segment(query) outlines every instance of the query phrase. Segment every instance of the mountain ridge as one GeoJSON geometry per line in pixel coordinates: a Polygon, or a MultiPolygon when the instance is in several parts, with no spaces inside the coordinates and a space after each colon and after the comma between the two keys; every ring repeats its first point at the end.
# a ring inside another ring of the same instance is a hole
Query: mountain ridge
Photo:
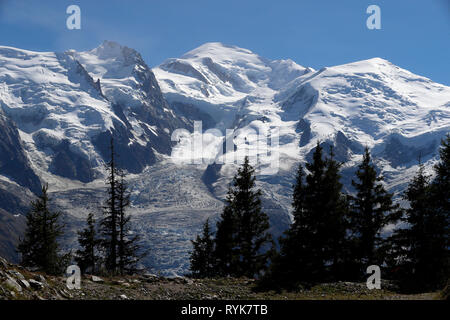
{"type": "MultiPolygon", "coordinates": [[[[235,137],[234,145],[243,146],[261,141],[261,137],[252,137],[253,131],[278,139],[279,147],[268,145],[269,153],[257,152],[257,170],[265,169],[278,161],[279,167],[271,174],[258,174],[258,186],[263,189],[263,207],[269,215],[273,234],[277,237],[290,224],[291,188],[298,162],[308,160],[317,141],[326,146],[334,145],[338,160],[344,162],[343,181],[347,186],[366,144],[372,150],[378,170],[386,177],[386,185],[392,191],[402,190],[416,168],[416,156],[421,154],[428,171],[436,160],[439,140],[450,128],[450,88],[396,66],[381,57],[316,70],[299,65],[291,60],[268,60],[246,49],[215,43],[207,43],[177,58],[171,58],[151,70],[137,51],[107,40],[98,47],[84,52],[42,53],[0,46],[0,118],[3,111],[5,121],[0,121],[0,131],[17,127],[17,140],[4,141],[5,149],[24,155],[22,163],[30,168],[29,176],[22,180],[9,174],[1,165],[9,160],[0,156],[0,176],[6,184],[0,185],[0,196],[6,199],[1,208],[10,214],[25,214],[23,207],[7,193],[7,186],[18,182],[17,193],[25,193],[29,187],[38,192],[27,180],[34,174],[37,180],[48,181],[55,208],[66,212],[71,225],[64,247],[69,248],[76,246],[75,232],[89,211],[97,210],[103,194],[103,163],[107,160],[109,139],[114,136],[121,158],[121,166],[129,173],[128,180],[133,191],[131,210],[136,227],[144,236],[146,245],[155,249],[143,264],[165,274],[184,274],[189,267],[190,240],[194,237],[207,217],[217,219],[230,180],[237,167],[237,163],[209,164],[224,158],[218,151],[224,144],[223,136],[204,135],[204,154],[194,155],[206,160],[197,165],[183,161],[193,155],[189,148],[195,121],[203,120],[203,129],[232,130],[235,137]],[[179,140],[171,141],[175,129],[184,129],[191,133],[179,140]]],[[[227,153],[240,159],[245,151],[238,149],[227,153]]],[[[5,231],[6,236],[21,232],[19,226],[5,231]]]]}

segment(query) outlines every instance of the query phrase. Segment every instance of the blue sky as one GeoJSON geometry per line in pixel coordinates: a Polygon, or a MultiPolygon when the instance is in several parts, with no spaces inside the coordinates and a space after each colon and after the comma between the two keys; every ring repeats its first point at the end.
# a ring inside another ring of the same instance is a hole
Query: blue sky
{"type": "Polygon", "coordinates": [[[217,41],[246,48],[266,58],[275,59],[290,58],[301,65],[319,68],[375,57],[381,57],[413,72],[450,86],[450,0],[329,0],[270,0],[194,0],[100,1],[67,1],[63,0],[41,1],[0,0],[0,45],[11,46],[40,51],[86,50],[96,47],[104,40],[113,40],[138,50],[150,66],[158,65],[167,58],[176,57],[206,42],[217,41]],[[67,30],[66,25],[66,7],[75,3],[81,7],[81,30],[67,30]],[[366,26],[367,15],[366,8],[372,4],[378,5],[381,10],[381,30],[369,30],[366,26]]]}

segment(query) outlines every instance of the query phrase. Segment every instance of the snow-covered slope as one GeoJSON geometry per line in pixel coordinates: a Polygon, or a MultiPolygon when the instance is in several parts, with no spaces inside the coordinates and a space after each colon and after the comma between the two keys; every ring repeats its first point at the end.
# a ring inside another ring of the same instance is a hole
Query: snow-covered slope
{"type": "MultiPolygon", "coordinates": [[[[427,161],[433,161],[441,137],[450,130],[450,88],[400,68],[381,58],[375,58],[339,66],[324,68],[317,71],[299,66],[291,61],[268,61],[247,50],[215,43],[208,43],[186,54],[178,59],[169,59],[154,70],[165,96],[173,104],[192,103],[215,117],[227,109],[228,121],[224,123],[218,119],[217,129],[229,128],[235,130],[235,143],[246,140],[251,129],[265,133],[275,133],[274,128],[278,129],[280,172],[291,171],[292,164],[306,158],[319,139],[323,143],[336,145],[339,160],[346,162],[346,167],[351,167],[359,160],[364,146],[369,146],[380,165],[380,169],[386,171],[390,178],[387,182],[394,185],[405,181],[399,177],[405,169],[414,165],[419,154],[427,161]]],[[[184,154],[182,148],[190,143],[175,147],[174,158],[184,154]]],[[[266,154],[259,154],[260,164],[264,166],[266,154]]],[[[227,176],[228,168],[224,165],[222,176],[227,176]]],[[[212,158],[209,153],[205,158],[212,158]]]]}
{"type": "Polygon", "coordinates": [[[263,189],[263,208],[269,214],[273,234],[278,236],[289,224],[291,205],[291,191],[297,164],[309,158],[318,139],[325,146],[334,145],[337,159],[344,162],[343,182],[347,187],[365,146],[369,146],[390,190],[401,190],[416,170],[417,156],[421,156],[429,170],[436,160],[439,141],[450,129],[450,88],[409,72],[379,58],[316,70],[301,66],[290,60],[267,60],[248,50],[219,43],[208,43],[177,58],[171,58],[151,71],[137,51],[106,40],[97,48],[84,52],[68,51],[64,53],[35,52],[0,46],[0,191],[0,216],[5,209],[9,219],[24,212],[24,203],[17,200],[10,191],[26,193],[26,200],[31,197],[27,189],[36,191],[40,180],[49,182],[55,206],[68,214],[65,218],[71,228],[66,238],[66,248],[76,244],[75,232],[89,211],[100,213],[104,196],[103,163],[107,160],[110,136],[114,136],[121,166],[129,172],[128,181],[133,191],[131,211],[136,227],[152,250],[144,264],[166,274],[187,272],[190,241],[200,229],[206,217],[217,218],[229,182],[238,165],[223,160],[241,160],[247,152],[254,157],[258,175],[258,186],[263,189]],[[192,150],[194,121],[202,121],[203,129],[217,129],[203,134],[203,151],[192,150]],[[171,141],[175,129],[185,129],[184,134],[171,141]],[[232,133],[227,141],[223,138],[228,128],[232,133]],[[192,157],[203,162],[191,163],[192,157]],[[264,148],[253,148],[257,143],[264,148]]]}
{"type": "Polygon", "coordinates": [[[50,174],[86,183],[100,177],[103,161],[108,158],[109,137],[114,136],[119,149],[128,155],[121,160],[122,166],[131,172],[138,173],[147,165],[155,162],[155,151],[168,154],[171,148],[169,132],[175,128],[186,126],[184,122],[177,119],[164,100],[153,74],[136,51],[111,42],[104,42],[100,47],[88,52],[45,53],[33,52],[7,47],[0,47],[0,104],[6,115],[16,123],[34,168],[41,176],[51,179],[50,174]]]}
{"type": "Polygon", "coordinates": [[[67,209],[71,220],[83,219],[87,211],[100,212],[103,193],[104,162],[109,160],[109,138],[114,137],[118,157],[118,164],[132,174],[140,175],[147,166],[155,163],[157,158],[170,153],[172,145],[169,133],[176,128],[191,127],[189,121],[176,116],[170,109],[161,92],[154,75],[136,51],[112,42],[106,41],[97,48],[87,52],[70,51],[63,53],[35,52],[8,47],[0,47],[0,131],[1,135],[0,150],[0,180],[4,182],[0,188],[0,208],[11,214],[25,214],[22,203],[13,197],[5,186],[16,184],[14,188],[30,189],[38,194],[41,182],[48,182],[54,199],[59,208],[67,209]],[[71,196],[80,200],[84,195],[83,202],[70,202],[71,196]]]}
{"type": "Polygon", "coordinates": [[[227,46],[220,43],[207,43],[187,53],[178,59],[169,59],[153,70],[160,84],[165,96],[169,101],[173,101],[196,104],[200,108],[211,115],[223,127],[228,127],[235,114],[247,100],[256,99],[260,101],[270,98],[290,81],[313,70],[298,65],[290,60],[282,60],[272,61],[262,58],[248,50],[232,46],[227,46]],[[212,104],[216,108],[209,108],[212,104]]]}
{"type": "MultiPolygon", "coordinates": [[[[193,143],[194,135],[187,136],[173,149],[172,158],[174,162],[188,162],[190,155],[197,160],[202,157],[204,163],[219,162],[225,158],[241,160],[245,152],[255,156],[259,185],[263,190],[264,208],[270,215],[275,234],[284,228],[290,211],[292,185],[298,163],[310,159],[312,150],[319,140],[326,150],[333,144],[336,158],[343,163],[343,184],[352,192],[350,183],[365,146],[370,148],[378,168],[384,176],[387,187],[393,191],[402,191],[417,168],[417,160],[420,156],[429,173],[437,158],[437,151],[441,138],[450,131],[450,88],[414,74],[380,58],[376,58],[317,70],[302,67],[291,61],[269,61],[247,50],[210,42],[176,59],[169,59],[154,70],[165,96],[172,105],[191,104],[210,114],[216,121],[215,127],[225,133],[224,129],[232,129],[234,146],[222,155],[224,140],[221,136],[203,135],[203,155],[193,154],[191,150],[193,143]],[[267,137],[268,150],[255,150],[246,146],[265,142],[262,137],[253,135],[255,131],[267,137]]],[[[236,164],[210,164],[205,172],[203,180],[217,197],[223,198],[230,180],[236,169],[236,164]]]]}

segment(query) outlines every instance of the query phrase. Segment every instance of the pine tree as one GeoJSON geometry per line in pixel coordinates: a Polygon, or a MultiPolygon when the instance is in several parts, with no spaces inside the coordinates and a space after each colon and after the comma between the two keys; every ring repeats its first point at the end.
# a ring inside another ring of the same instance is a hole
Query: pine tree
{"type": "Polygon", "coordinates": [[[232,191],[229,189],[225,205],[223,211],[217,224],[217,229],[214,241],[214,263],[216,267],[216,274],[222,276],[232,275],[236,273],[235,269],[234,252],[237,228],[237,224],[232,207],[233,200],[232,199],[232,191]]]}
{"type": "Polygon", "coordinates": [[[323,210],[324,214],[321,232],[323,236],[325,258],[329,267],[328,269],[330,278],[334,280],[339,280],[344,276],[346,267],[344,264],[346,260],[347,241],[346,236],[348,225],[347,219],[349,212],[348,196],[342,192],[343,185],[339,182],[341,178],[340,171],[342,164],[338,162],[334,159],[334,154],[333,149],[331,146],[329,156],[325,161],[326,167],[324,177],[324,197],[325,201],[323,210]]]}
{"type": "Polygon", "coordinates": [[[428,276],[427,264],[431,262],[429,253],[432,253],[431,242],[427,233],[429,233],[427,223],[433,214],[433,210],[430,201],[430,193],[429,178],[425,173],[423,164],[419,162],[419,169],[415,177],[411,181],[403,196],[405,200],[409,201],[410,207],[405,210],[405,214],[401,220],[408,225],[408,228],[397,229],[390,238],[389,244],[391,245],[390,252],[396,268],[396,278],[401,281],[403,289],[411,290],[416,286],[423,288],[428,276]]]}
{"type": "Polygon", "coordinates": [[[102,237],[102,245],[105,256],[105,267],[108,272],[114,274],[118,272],[117,257],[117,249],[119,240],[118,221],[119,223],[118,198],[117,190],[118,186],[117,177],[118,171],[115,160],[114,142],[111,138],[110,147],[110,160],[107,164],[106,168],[108,172],[108,176],[106,181],[108,186],[107,191],[108,197],[105,203],[103,212],[104,216],[100,223],[102,237]]]}
{"type": "Polygon", "coordinates": [[[202,236],[198,235],[196,239],[192,241],[193,249],[190,260],[191,266],[191,270],[194,276],[200,278],[211,277],[216,275],[214,251],[214,241],[212,237],[212,233],[210,229],[209,223],[209,219],[207,219],[203,227],[202,236]]]}
{"type": "Polygon", "coordinates": [[[240,258],[237,265],[239,274],[251,277],[256,276],[260,271],[265,269],[266,259],[266,255],[260,252],[264,244],[271,242],[271,236],[267,231],[269,228],[269,220],[267,215],[261,211],[261,189],[255,190],[255,184],[254,169],[249,163],[249,158],[245,157],[244,163],[233,180],[234,187],[233,194],[233,209],[238,222],[237,226],[238,228],[236,243],[240,258]]]}
{"type": "Polygon", "coordinates": [[[440,289],[445,285],[449,278],[450,271],[449,266],[449,223],[450,211],[448,205],[450,197],[450,134],[442,143],[440,151],[440,160],[434,167],[436,174],[434,180],[430,183],[430,177],[426,175],[424,166],[419,160],[419,169],[415,177],[411,181],[404,195],[404,199],[409,201],[409,208],[405,210],[405,215],[401,220],[406,223],[407,228],[397,229],[390,239],[391,249],[389,253],[391,254],[390,265],[395,272],[394,278],[399,280],[403,290],[418,292],[440,289]]]}
{"type": "MultiPolygon", "coordinates": [[[[432,183],[432,199],[438,216],[437,220],[442,220],[446,230],[443,234],[443,237],[448,241],[449,234],[450,204],[450,133],[442,140],[439,152],[440,157],[440,161],[435,165],[434,170],[436,175],[432,183]]],[[[447,249],[449,246],[447,241],[447,243],[447,249]]]]}
{"type": "Polygon", "coordinates": [[[324,281],[326,277],[326,270],[325,266],[326,260],[324,236],[322,232],[325,214],[326,214],[324,205],[326,201],[327,194],[325,192],[325,183],[324,179],[326,167],[326,162],[323,158],[323,149],[318,141],[316,148],[313,154],[312,162],[305,165],[309,173],[306,177],[306,194],[304,206],[304,211],[302,215],[297,217],[299,220],[297,225],[301,226],[300,232],[303,261],[304,261],[303,270],[301,271],[302,277],[309,281],[314,282],[324,281]]]}
{"type": "Polygon", "coordinates": [[[133,234],[131,230],[131,217],[125,213],[130,204],[130,194],[128,190],[128,187],[125,181],[125,176],[122,170],[119,170],[118,174],[121,179],[116,182],[117,188],[117,196],[118,202],[117,206],[118,212],[118,230],[119,234],[117,255],[118,259],[118,270],[120,274],[131,274],[137,271],[137,265],[142,258],[147,254],[147,252],[143,252],[139,243],[141,241],[141,237],[137,234],[133,234]]]}
{"type": "Polygon", "coordinates": [[[372,163],[368,148],[366,147],[362,162],[358,167],[356,174],[358,181],[352,180],[352,184],[356,190],[356,196],[351,197],[351,208],[350,219],[352,235],[352,255],[351,259],[355,267],[355,278],[362,277],[365,273],[365,268],[369,265],[381,265],[382,261],[378,249],[382,243],[381,232],[383,228],[389,224],[397,221],[401,216],[401,212],[398,205],[394,204],[392,199],[393,195],[387,192],[381,182],[384,179],[378,175],[372,163]]]}
{"type": "Polygon", "coordinates": [[[65,260],[64,256],[59,255],[59,251],[58,238],[62,236],[63,232],[63,226],[59,222],[61,212],[54,212],[49,210],[48,186],[46,183],[42,188],[42,193],[37,200],[31,202],[31,209],[26,215],[27,225],[24,238],[19,242],[18,250],[22,255],[22,263],[24,266],[36,268],[50,274],[57,274],[63,271],[65,260]]]}
{"type": "Polygon", "coordinates": [[[279,238],[280,252],[275,254],[268,273],[264,276],[260,284],[262,287],[271,288],[297,288],[304,279],[302,276],[307,268],[306,261],[303,260],[306,255],[306,242],[309,234],[308,229],[309,225],[305,223],[305,216],[306,212],[305,205],[306,190],[305,183],[305,173],[302,164],[299,164],[293,192],[293,215],[294,219],[292,225],[284,232],[283,236],[279,238]]]}
{"type": "Polygon", "coordinates": [[[307,163],[306,167],[309,172],[306,176],[302,165],[299,166],[293,194],[293,209],[294,222],[280,240],[280,252],[276,257],[269,273],[264,280],[264,285],[294,288],[301,284],[312,284],[317,282],[340,279],[342,273],[346,240],[346,225],[347,205],[346,196],[341,192],[342,186],[339,173],[341,164],[334,160],[334,155],[332,147],[328,158],[323,159],[323,149],[318,142],[313,154],[313,159],[311,163],[307,163]]]}
{"type": "Polygon", "coordinates": [[[78,241],[81,249],[76,251],[75,260],[83,273],[88,272],[95,273],[98,269],[101,257],[97,253],[98,248],[100,244],[100,240],[97,237],[94,215],[90,212],[86,221],[87,227],[83,230],[78,232],[78,241]]]}
{"type": "Polygon", "coordinates": [[[127,185],[125,181],[125,175],[123,170],[117,168],[115,159],[116,155],[114,149],[114,142],[111,138],[110,150],[111,154],[111,159],[107,165],[108,176],[106,181],[108,186],[107,191],[108,197],[105,203],[104,210],[104,216],[100,223],[102,237],[102,245],[105,256],[105,262],[106,271],[112,274],[119,274],[132,273],[136,271],[138,262],[147,254],[147,251],[142,252],[140,244],[141,237],[131,231],[131,217],[125,213],[130,204],[130,196],[127,185]]]}
{"type": "Polygon", "coordinates": [[[226,207],[222,215],[223,220],[219,221],[218,226],[216,242],[216,253],[219,264],[234,275],[252,277],[258,276],[266,267],[268,255],[264,251],[264,246],[271,243],[271,236],[268,232],[269,224],[268,216],[261,210],[261,190],[255,190],[256,187],[254,173],[254,169],[249,163],[248,157],[245,157],[244,164],[240,167],[231,184],[227,197],[226,207]],[[231,229],[231,233],[227,236],[222,228],[231,229]]]}
{"type": "Polygon", "coordinates": [[[450,187],[450,134],[447,134],[446,138],[442,140],[439,152],[440,157],[440,161],[435,165],[434,170],[436,175],[431,184],[431,200],[433,212],[428,222],[429,223],[428,230],[433,254],[433,258],[428,263],[433,269],[429,271],[433,272],[428,281],[430,288],[442,288],[450,278],[450,187]]]}

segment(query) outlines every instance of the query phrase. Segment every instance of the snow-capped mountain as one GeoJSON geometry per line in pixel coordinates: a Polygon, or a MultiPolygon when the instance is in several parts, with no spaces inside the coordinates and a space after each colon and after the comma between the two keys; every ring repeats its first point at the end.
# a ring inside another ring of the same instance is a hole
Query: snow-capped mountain
{"type": "MultiPolygon", "coordinates": [[[[194,104],[215,118],[218,129],[229,128],[236,130],[236,141],[244,141],[251,129],[261,132],[267,132],[276,127],[279,131],[280,172],[291,171],[292,164],[307,157],[319,139],[322,143],[335,145],[338,159],[346,163],[345,167],[350,168],[360,159],[364,147],[368,146],[385,174],[391,187],[404,184],[404,170],[416,165],[419,154],[426,161],[433,161],[441,138],[450,130],[450,88],[400,68],[381,58],[376,58],[317,70],[302,67],[289,60],[269,61],[247,50],[215,43],[208,43],[186,54],[178,59],[169,59],[154,70],[165,96],[172,105],[194,104]]],[[[175,156],[182,154],[181,145],[175,148],[175,156]]],[[[259,165],[264,165],[265,154],[261,154],[259,165]]],[[[228,172],[227,165],[220,170],[228,172]]]]}
{"type": "Polygon", "coordinates": [[[103,163],[108,159],[109,137],[114,136],[121,166],[129,172],[128,180],[132,191],[132,213],[136,228],[144,237],[144,242],[152,249],[144,264],[166,274],[187,272],[191,239],[196,235],[205,219],[220,214],[227,186],[237,167],[236,163],[221,164],[226,157],[242,159],[245,152],[255,155],[259,186],[263,189],[263,208],[269,214],[273,233],[278,236],[290,223],[291,189],[297,164],[308,157],[319,139],[323,145],[334,145],[337,159],[344,162],[344,184],[349,185],[349,180],[365,146],[370,148],[391,190],[401,190],[415,171],[419,154],[429,169],[436,159],[439,141],[450,129],[450,88],[409,72],[379,58],[316,70],[301,66],[290,60],[267,60],[248,50],[218,43],[208,43],[177,58],[169,59],[151,71],[137,51],[106,40],[97,48],[84,52],[68,51],[63,53],[35,52],[0,46],[0,218],[8,221],[7,228],[0,228],[0,250],[15,258],[11,248],[23,224],[26,204],[43,181],[49,182],[51,195],[57,208],[67,213],[65,220],[71,227],[65,239],[67,247],[76,245],[75,233],[89,211],[99,213],[104,196],[103,163]],[[202,121],[202,130],[211,129],[203,135],[202,151],[193,150],[195,121],[202,121]],[[252,149],[251,145],[267,141],[267,149],[252,149]],[[173,139],[176,129],[183,129],[187,134],[173,139]],[[231,133],[231,148],[227,148],[226,129],[231,133]],[[5,238],[13,239],[5,245],[5,238]]]}
{"type": "Polygon", "coordinates": [[[51,179],[50,174],[86,183],[94,180],[99,177],[104,159],[108,157],[109,136],[114,136],[121,153],[126,153],[127,157],[121,158],[121,165],[129,171],[135,173],[141,172],[144,167],[155,162],[155,152],[168,153],[171,147],[169,131],[187,125],[174,116],[163,97],[152,72],[136,51],[110,42],[104,42],[101,46],[89,52],[39,53],[0,46],[0,102],[3,112],[17,125],[22,142],[35,171],[41,176],[51,179]]]}

